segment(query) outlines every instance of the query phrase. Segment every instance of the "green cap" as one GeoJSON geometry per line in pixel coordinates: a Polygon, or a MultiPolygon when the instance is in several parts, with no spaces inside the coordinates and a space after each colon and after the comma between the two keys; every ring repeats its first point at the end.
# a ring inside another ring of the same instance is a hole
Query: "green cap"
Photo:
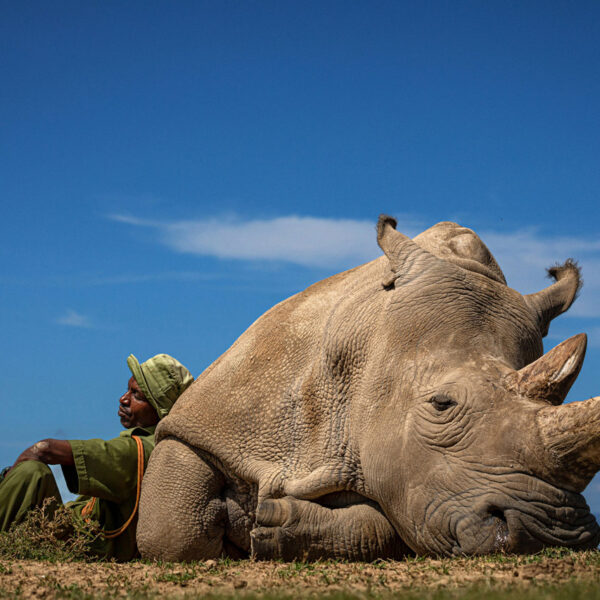
{"type": "Polygon", "coordinates": [[[166,354],[159,354],[140,364],[136,357],[132,354],[127,359],[127,364],[139,386],[149,402],[155,409],[160,419],[166,416],[177,399],[194,380],[189,371],[174,358],[166,354]]]}

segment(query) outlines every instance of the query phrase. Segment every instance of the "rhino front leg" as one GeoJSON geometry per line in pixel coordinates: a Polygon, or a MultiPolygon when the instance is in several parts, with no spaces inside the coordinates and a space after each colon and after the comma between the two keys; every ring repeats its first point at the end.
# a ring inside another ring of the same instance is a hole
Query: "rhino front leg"
{"type": "Polygon", "coordinates": [[[222,474],[205,461],[194,448],[174,438],[162,439],[152,454],[143,482],[137,531],[137,541],[142,557],[147,558],[173,561],[215,558],[223,554],[223,542],[226,511],[225,503],[220,496],[224,483],[222,474]]]}
{"type": "Polygon", "coordinates": [[[397,534],[391,524],[375,504],[368,501],[339,508],[330,508],[312,501],[300,500],[290,496],[279,499],[263,500],[258,506],[256,517],[257,527],[251,531],[251,544],[252,556],[259,559],[307,560],[330,559],[370,562],[378,558],[400,559],[410,551],[397,534]]]}

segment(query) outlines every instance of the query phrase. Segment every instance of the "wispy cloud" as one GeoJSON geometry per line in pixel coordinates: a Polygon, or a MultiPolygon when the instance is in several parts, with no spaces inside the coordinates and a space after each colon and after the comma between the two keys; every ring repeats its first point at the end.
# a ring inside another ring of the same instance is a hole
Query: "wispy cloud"
{"type": "Polygon", "coordinates": [[[198,271],[169,271],[167,272],[143,273],[127,273],[91,276],[87,273],[80,275],[69,274],[69,276],[48,276],[34,280],[28,277],[12,278],[0,277],[0,284],[17,286],[38,287],[43,285],[50,286],[67,286],[71,287],[90,286],[130,285],[172,281],[177,282],[203,281],[208,282],[226,278],[226,274],[218,273],[209,273],[198,271]]]}
{"type": "Polygon", "coordinates": [[[56,323],[63,325],[72,327],[85,328],[91,328],[92,324],[90,320],[87,316],[81,314],[69,308],[64,315],[56,319],[56,323]]]}
{"type": "Polygon", "coordinates": [[[109,285],[121,285],[147,283],[173,281],[181,281],[185,282],[194,281],[210,281],[226,277],[221,274],[194,272],[192,271],[186,272],[178,272],[149,273],[139,274],[126,274],[92,278],[86,283],[96,286],[109,285]]]}
{"type": "MultiPolygon", "coordinates": [[[[161,242],[175,251],[229,259],[275,261],[284,261],[311,267],[348,267],[371,260],[380,253],[376,243],[373,222],[345,219],[328,219],[311,217],[291,216],[268,219],[243,221],[232,218],[180,221],[169,223],[162,223],[121,215],[112,215],[111,219],[124,223],[156,229],[161,242]]],[[[411,223],[408,228],[410,233],[417,232],[415,224],[411,223]]]]}
{"type": "MultiPolygon", "coordinates": [[[[330,268],[334,267],[345,268],[365,262],[379,256],[381,252],[376,244],[374,222],[370,221],[292,216],[258,220],[243,220],[232,218],[163,222],[151,221],[125,215],[111,215],[113,220],[135,226],[156,229],[158,241],[175,251],[230,259],[284,261],[311,267],[330,268]]],[[[534,292],[550,284],[546,276],[546,268],[569,257],[578,260],[583,269],[585,284],[582,295],[567,315],[581,317],[600,317],[600,303],[596,301],[600,293],[600,240],[578,237],[548,236],[532,228],[506,232],[490,230],[477,232],[493,253],[504,272],[510,286],[524,293],[534,292]]],[[[425,227],[412,217],[399,219],[399,229],[408,235],[414,236],[425,227]]]]}

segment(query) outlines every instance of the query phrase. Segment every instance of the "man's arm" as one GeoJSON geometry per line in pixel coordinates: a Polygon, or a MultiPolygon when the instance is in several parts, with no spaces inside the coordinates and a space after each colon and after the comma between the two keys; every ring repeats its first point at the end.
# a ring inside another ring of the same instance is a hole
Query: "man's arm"
{"type": "Polygon", "coordinates": [[[65,466],[73,466],[74,460],[71,446],[69,442],[65,440],[49,439],[45,439],[38,442],[24,451],[16,460],[13,467],[22,462],[29,460],[35,460],[47,464],[57,464],[65,466]]]}

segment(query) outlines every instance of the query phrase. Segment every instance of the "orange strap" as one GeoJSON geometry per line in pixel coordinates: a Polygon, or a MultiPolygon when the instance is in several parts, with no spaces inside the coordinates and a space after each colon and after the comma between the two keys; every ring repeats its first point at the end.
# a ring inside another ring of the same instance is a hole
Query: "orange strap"
{"type": "MultiPolygon", "coordinates": [[[[108,531],[100,531],[105,539],[111,539],[120,536],[129,526],[133,520],[138,510],[141,491],[141,487],[144,471],[144,451],[141,439],[137,436],[132,436],[137,445],[137,485],[135,506],[131,515],[122,526],[117,529],[108,531]]],[[[85,521],[89,523],[91,514],[98,499],[94,497],[90,499],[86,505],[82,509],[81,514],[85,521]]]]}

